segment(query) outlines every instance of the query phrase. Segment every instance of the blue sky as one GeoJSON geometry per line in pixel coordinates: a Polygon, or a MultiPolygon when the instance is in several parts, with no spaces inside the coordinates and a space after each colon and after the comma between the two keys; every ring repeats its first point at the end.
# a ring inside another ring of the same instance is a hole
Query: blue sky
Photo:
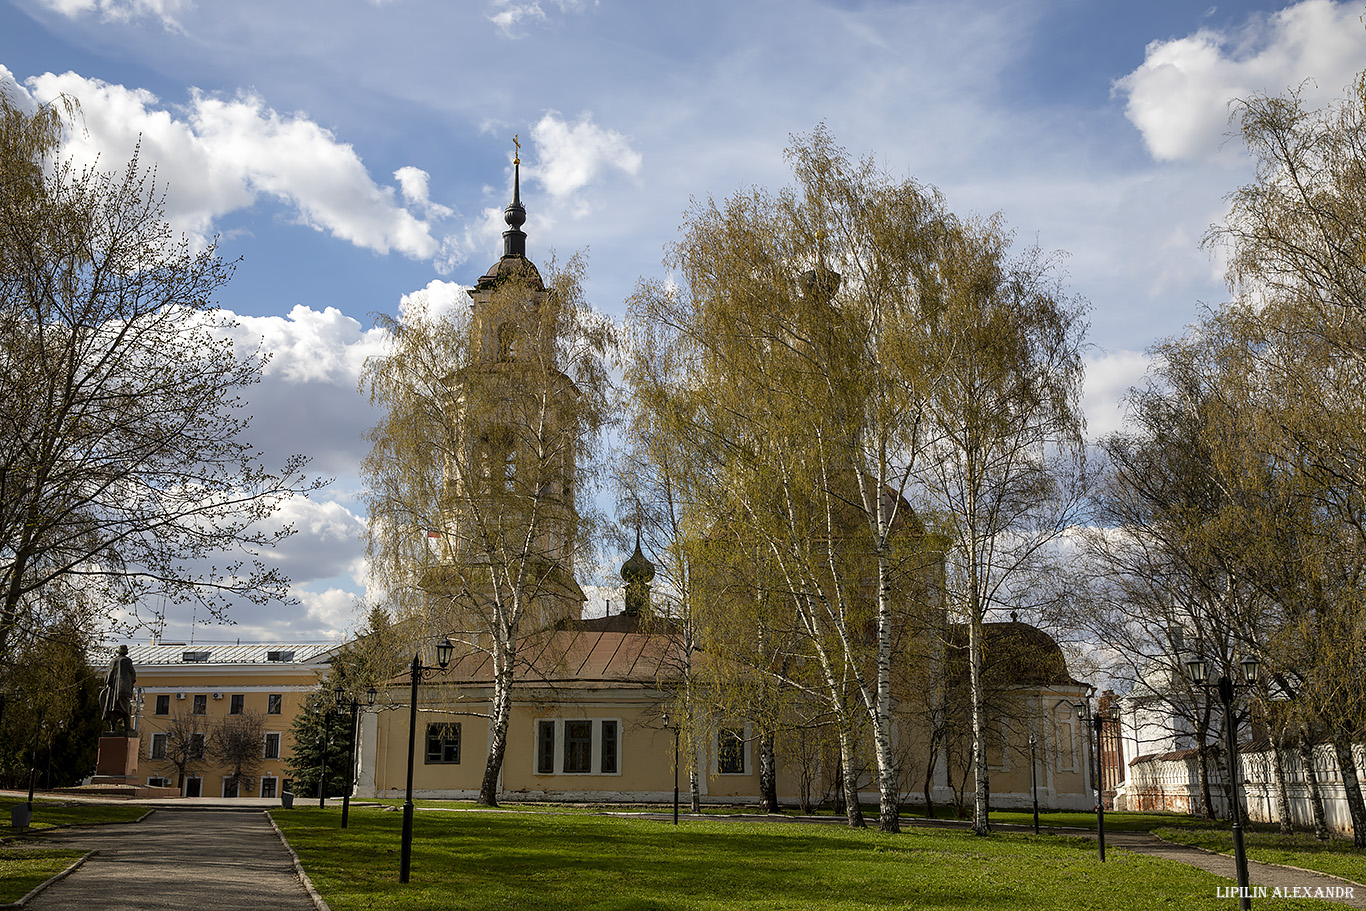
{"type": "MultiPolygon", "coordinates": [[[[196,638],[327,638],[353,627],[352,603],[366,588],[356,470],[371,415],[354,388],[360,363],[381,344],[370,314],[394,311],[409,294],[451,302],[497,258],[511,178],[512,135],[521,135],[529,254],[536,260],[588,250],[590,300],[617,318],[638,277],[653,276],[691,198],[721,197],[747,185],[782,186],[788,137],[823,122],[852,155],[872,154],[889,171],[938,186],[958,212],[1001,212],[1024,241],[1067,253],[1068,288],[1092,304],[1087,409],[1093,434],[1117,428],[1119,396],[1146,368],[1145,350],[1225,297],[1218,254],[1198,247],[1205,228],[1223,215],[1223,196],[1250,177],[1249,161],[1227,136],[1229,100],[1303,84],[1307,99],[1326,104],[1366,66],[1365,4],[1310,0],[1295,4],[1059,0],[902,2],[553,0],[233,0],[0,0],[0,86],[31,104],[67,91],[82,101],[86,129],[67,143],[70,155],[115,167],[141,138],[143,162],[156,166],[174,225],[195,238],[219,237],[223,255],[242,261],[218,303],[241,316],[243,340],[264,339],[275,359],[255,398],[255,440],[270,454],[306,451],[335,483],[323,496],[287,505],[301,532],[280,554],[302,602],[296,610],[238,610],[234,627],[199,628],[196,638]]],[[[166,635],[188,637],[188,618],[171,617],[166,635]]]]}

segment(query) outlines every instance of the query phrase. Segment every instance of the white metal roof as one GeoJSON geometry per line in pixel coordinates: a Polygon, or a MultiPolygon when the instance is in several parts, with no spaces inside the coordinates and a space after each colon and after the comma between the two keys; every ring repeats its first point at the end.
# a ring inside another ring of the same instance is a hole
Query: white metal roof
{"type": "Polygon", "coordinates": [[[129,645],[129,655],[135,666],[165,666],[242,665],[283,666],[324,663],[341,645],[334,643],[321,644],[317,643],[194,644],[171,644],[129,645]],[[187,654],[196,656],[187,660],[187,654]]]}

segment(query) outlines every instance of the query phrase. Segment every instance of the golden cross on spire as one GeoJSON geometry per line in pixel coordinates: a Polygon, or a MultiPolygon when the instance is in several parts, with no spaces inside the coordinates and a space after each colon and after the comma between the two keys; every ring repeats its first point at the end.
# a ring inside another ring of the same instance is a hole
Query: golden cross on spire
{"type": "Polygon", "coordinates": [[[514,137],[515,154],[514,159],[514,165],[520,165],[520,147],[519,134],[515,134],[514,137]]]}

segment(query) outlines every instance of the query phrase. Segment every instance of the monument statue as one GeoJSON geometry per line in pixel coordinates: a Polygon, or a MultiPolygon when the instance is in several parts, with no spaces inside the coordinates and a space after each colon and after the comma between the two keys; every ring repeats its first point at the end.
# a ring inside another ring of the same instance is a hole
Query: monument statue
{"type": "Polygon", "coordinates": [[[120,645],[118,654],[111,660],[106,676],[106,685],[100,690],[99,699],[102,719],[108,724],[109,730],[114,731],[121,727],[126,732],[132,727],[132,701],[136,676],[132,662],[128,655],[128,646],[120,645]]]}

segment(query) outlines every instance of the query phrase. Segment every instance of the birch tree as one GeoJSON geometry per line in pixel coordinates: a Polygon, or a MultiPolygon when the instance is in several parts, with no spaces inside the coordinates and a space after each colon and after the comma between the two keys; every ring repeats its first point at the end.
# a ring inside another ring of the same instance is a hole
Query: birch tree
{"type": "Polygon", "coordinates": [[[758,190],[694,204],[666,263],[680,273],[680,284],[644,281],[628,306],[634,344],[627,373],[634,392],[651,403],[656,426],[680,440],[696,465],[686,496],[738,542],[735,559],[762,563],[775,582],[755,603],[785,602],[801,637],[799,657],[814,669],[815,685],[765,658],[756,666],[821,700],[832,715],[839,740],[845,802],[850,825],[863,825],[858,796],[857,728],[865,722],[871,730],[884,831],[898,830],[898,771],[892,743],[893,659],[915,632],[935,623],[938,607],[935,545],[903,495],[922,444],[922,411],[906,373],[931,368],[902,343],[919,314],[918,275],[930,269],[931,233],[943,216],[938,195],[909,181],[895,181],[869,161],[851,162],[822,129],[789,150],[797,186],[774,194],[758,190]]]}
{"type": "Polygon", "coordinates": [[[1031,606],[1030,594],[1056,557],[1052,545],[1079,519],[1083,476],[1081,394],[1083,321],[1081,303],[1063,293],[1055,264],[1032,249],[1017,253],[999,218],[955,220],[941,235],[933,272],[924,275],[918,319],[905,328],[918,362],[938,368],[906,374],[924,404],[925,457],[912,466],[920,494],[949,542],[947,589],[950,611],[967,626],[975,793],[973,828],[980,835],[989,831],[985,691],[982,678],[982,624],[992,611],[1031,606]]]}
{"type": "Polygon", "coordinates": [[[561,269],[551,265],[546,283],[523,256],[506,256],[487,280],[472,291],[478,303],[472,309],[433,313],[418,307],[378,321],[393,337],[389,352],[366,363],[361,384],[387,415],[368,434],[373,447],[362,468],[369,487],[369,554],[399,622],[420,633],[449,636],[468,650],[488,654],[494,672],[488,719],[490,738],[479,802],[495,806],[514,691],[518,646],[523,637],[579,612],[584,596],[574,578],[575,569],[587,567],[595,538],[591,491],[601,464],[601,433],[616,408],[608,370],[615,355],[615,332],[610,321],[589,307],[581,292],[582,258],[572,257],[561,269]]]}

